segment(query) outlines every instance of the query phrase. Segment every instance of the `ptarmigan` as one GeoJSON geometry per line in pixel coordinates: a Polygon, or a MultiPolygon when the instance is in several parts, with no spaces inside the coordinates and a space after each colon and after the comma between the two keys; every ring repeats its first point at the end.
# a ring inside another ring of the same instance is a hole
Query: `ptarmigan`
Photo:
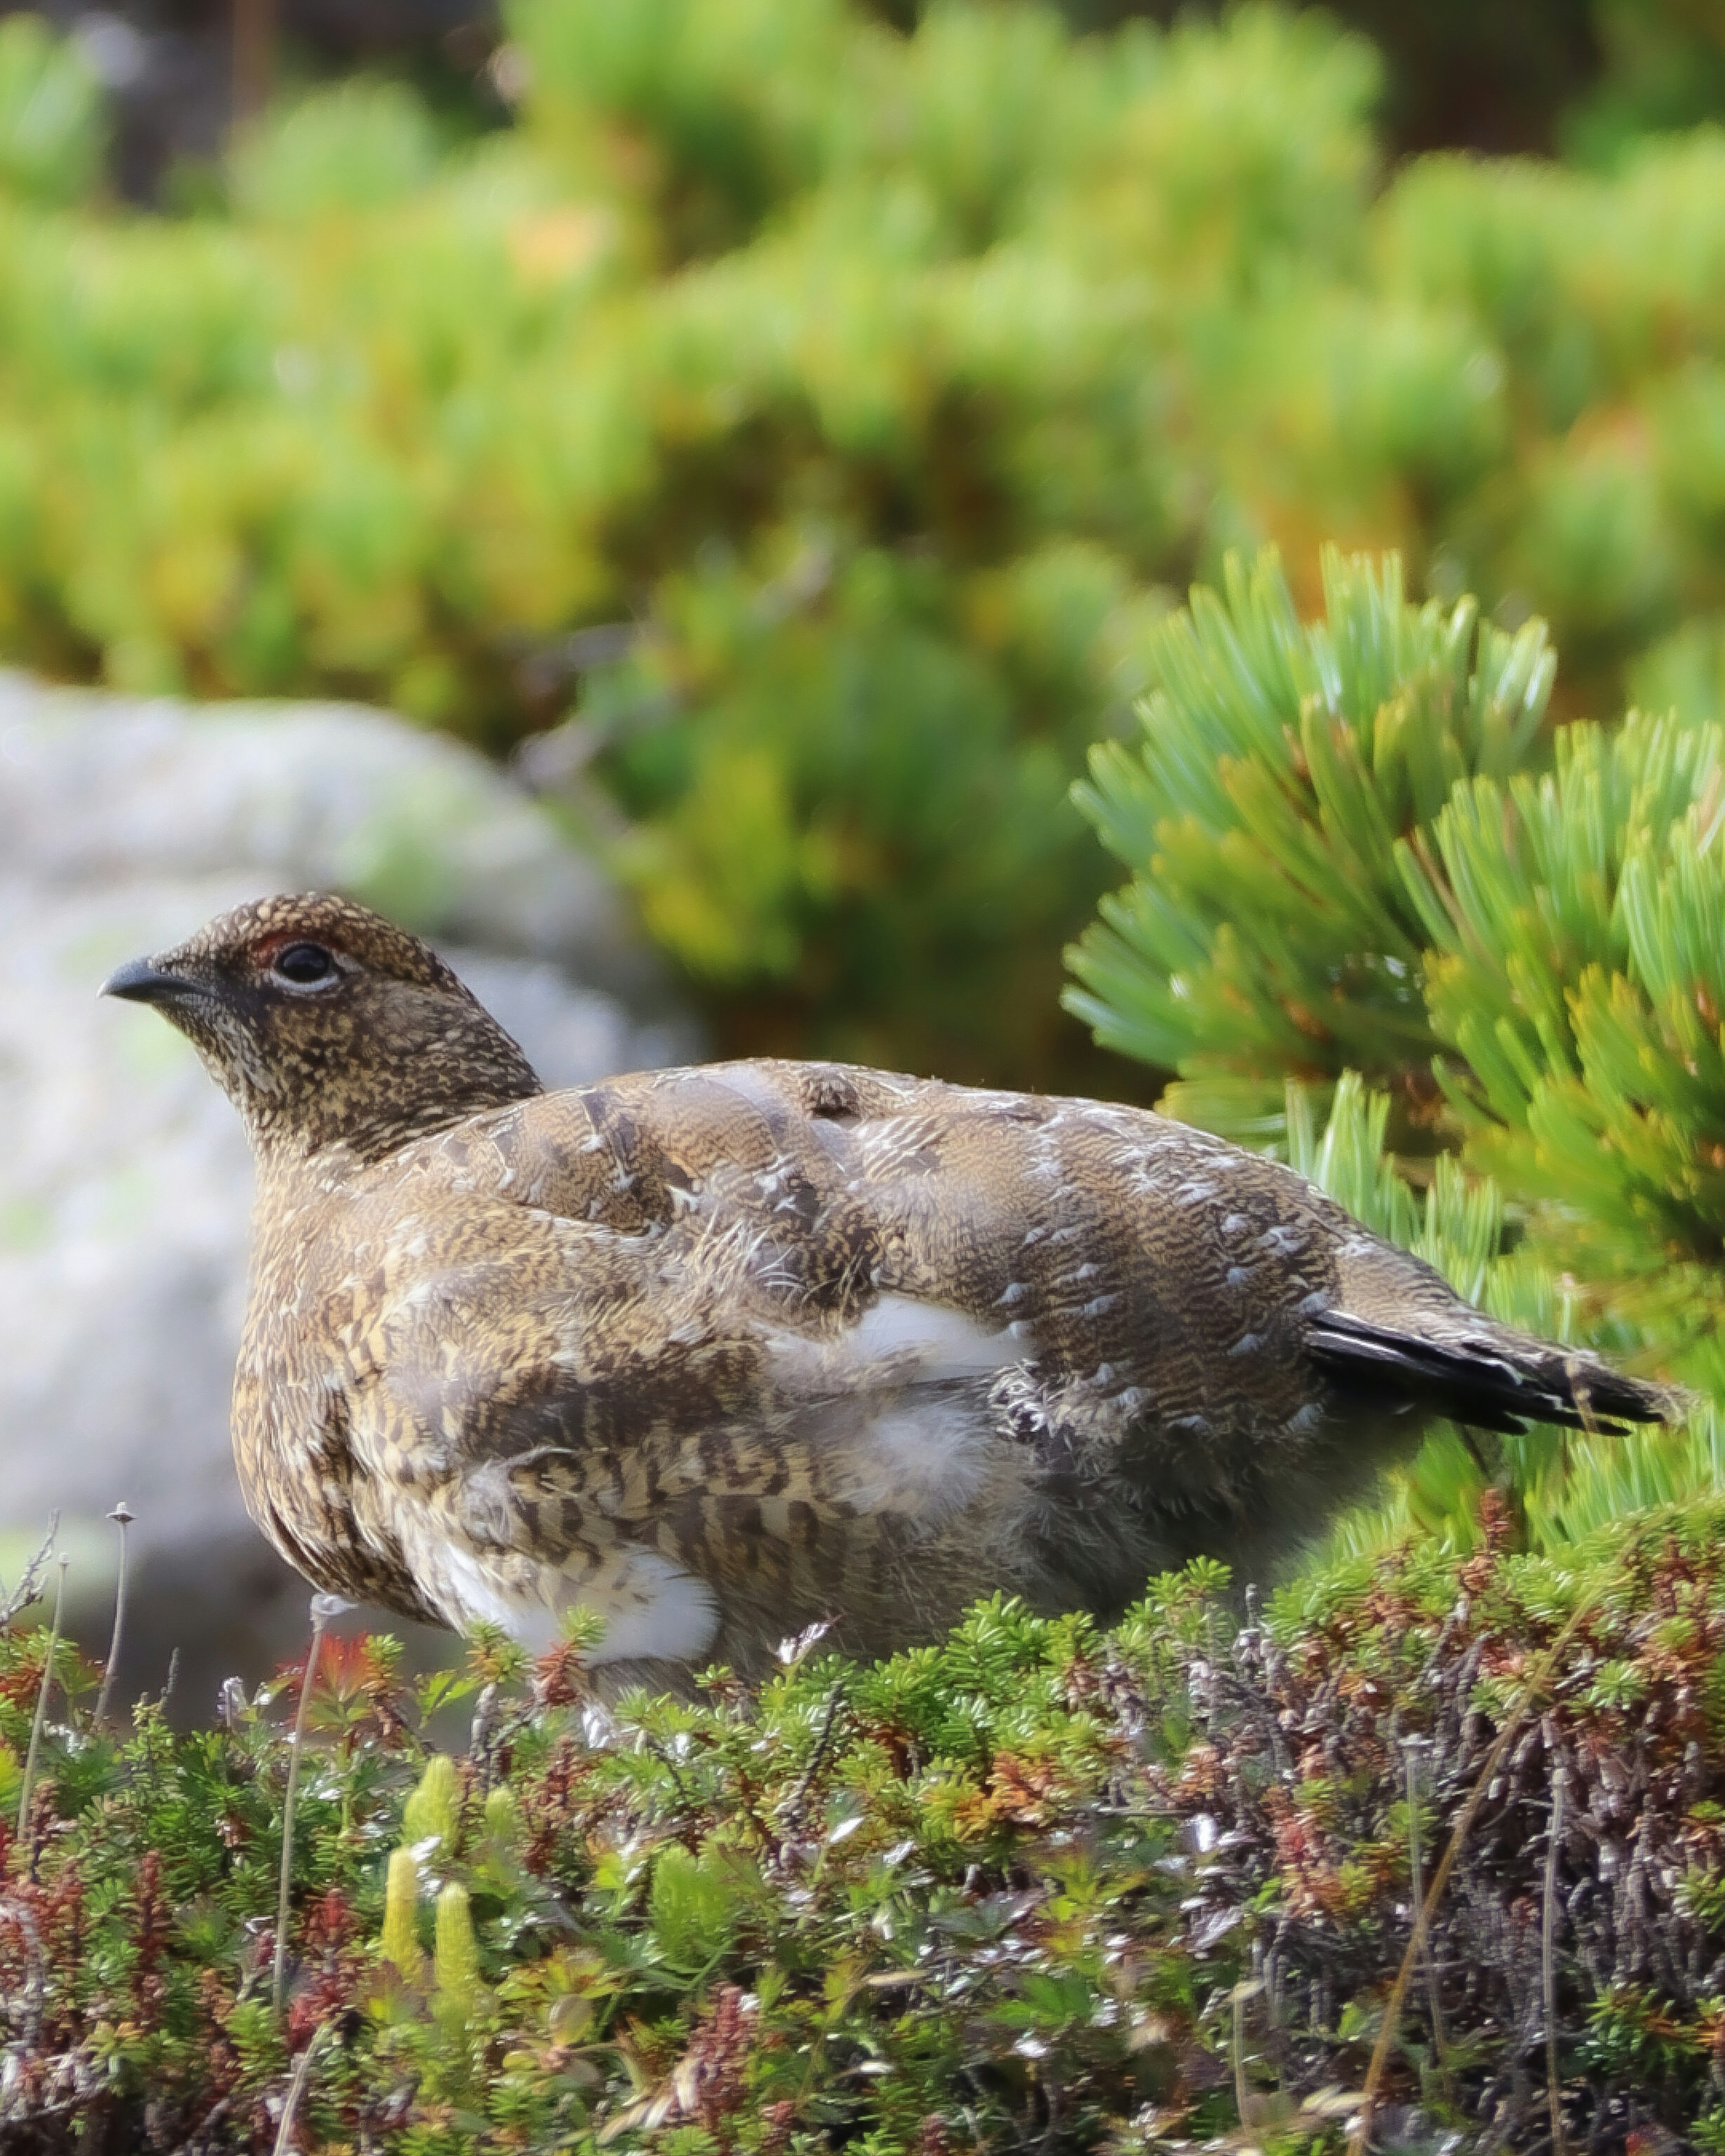
{"type": "Polygon", "coordinates": [[[1666,1418],[1671,1394],[1491,1321],[1288,1169],[1180,1124],[1130,1107],[976,1090],[829,1064],[744,1060],[545,1093],[521,1051],[425,944],[351,903],[314,895],[269,899],[225,915],[176,949],[119,969],[106,992],[154,1004],[193,1042],[246,1121],[259,1169],[254,1281],[233,1405],[236,1460],[250,1510],[278,1549],[319,1588],[460,1628],[486,1620],[542,1644],[576,1604],[604,1620],[598,1657],[663,1681],[714,1660],[755,1671],[788,1632],[835,1614],[839,1645],[877,1653],[930,1636],[983,1592],[1009,1589],[1040,1608],[1120,1609],[1154,1570],[1206,1551],[1257,1578],[1440,1414],[1491,1429],[1666,1418]]]}

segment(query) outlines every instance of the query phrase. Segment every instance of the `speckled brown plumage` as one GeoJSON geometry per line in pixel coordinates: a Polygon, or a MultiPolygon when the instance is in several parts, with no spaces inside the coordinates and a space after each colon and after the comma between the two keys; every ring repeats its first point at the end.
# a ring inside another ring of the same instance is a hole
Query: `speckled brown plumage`
{"type": "Polygon", "coordinates": [[[1138,1109],[966,1089],[839,1065],[758,1061],[652,1073],[546,1095],[518,1050],[424,945],[341,900],[296,896],[240,908],[161,957],[121,969],[110,990],[157,1004],[195,1043],[246,1119],[259,1169],[254,1281],[233,1406],[236,1455],[249,1505],[276,1548],[321,1588],[459,1626],[489,1618],[538,1640],[578,1602],[606,1619],[604,1656],[636,1672],[721,1659],[755,1669],[784,1635],[829,1612],[853,1649],[879,1651],[927,1636],[981,1593],[1004,1587],[1040,1605],[1118,1609],[1154,1568],[1208,1550],[1259,1576],[1441,1412],[1504,1428],[1528,1417],[1656,1419],[1667,1394],[1496,1324],[1286,1168],[1138,1109]]]}

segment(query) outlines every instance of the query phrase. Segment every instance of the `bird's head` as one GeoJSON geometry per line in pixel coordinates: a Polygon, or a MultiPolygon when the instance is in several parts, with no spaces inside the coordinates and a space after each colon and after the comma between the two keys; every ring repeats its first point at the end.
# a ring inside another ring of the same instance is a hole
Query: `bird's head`
{"type": "Polygon", "coordinates": [[[242,1113],[255,1147],[311,1153],[340,1144],[369,1159],[477,1111],[542,1091],[523,1053],[426,944],[362,907],[332,896],[304,895],[262,899],[216,918],[175,948],[120,967],[101,993],[153,1005],[189,1039],[242,1113]]]}

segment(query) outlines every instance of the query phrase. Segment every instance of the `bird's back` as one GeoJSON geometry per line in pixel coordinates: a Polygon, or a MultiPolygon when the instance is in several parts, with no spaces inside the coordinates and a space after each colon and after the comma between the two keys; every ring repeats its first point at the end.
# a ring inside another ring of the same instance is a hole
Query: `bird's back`
{"type": "Polygon", "coordinates": [[[255,1512],[301,1567],[330,1584],[459,1621],[582,1599],[602,1604],[617,1656],[757,1664],[778,1639],[818,1614],[839,1614],[848,1645],[874,1650],[925,1636],[979,1593],[1004,1586],[1045,1606],[1119,1607],[1158,1566],[1206,1549],[1259,1573],[1440,1410],[1499,1421],[1573,1407],[1577,1373],[1612,1413],[1657,1412],[1628,1381],[1497,1327],[1288,1170],[1187,1127],[1131,1107],[981,1091],[832,1065],[752,1062],[652,1074],[509,1102],[369,1163],[264,1184],[253,1317],[235,1403],[237,1447],[255,1512]],[[311,1444],[340,1466],[308,1477],[302,1460],[311,1444]]]}

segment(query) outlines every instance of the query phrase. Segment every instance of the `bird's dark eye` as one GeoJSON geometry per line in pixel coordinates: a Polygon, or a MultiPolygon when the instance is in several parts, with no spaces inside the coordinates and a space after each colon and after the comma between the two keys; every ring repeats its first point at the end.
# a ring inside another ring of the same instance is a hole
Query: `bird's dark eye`
{"type": "Polygon", "coordinates": [[[335,971],[334,961],[329,951],[316,943],[303,942],[289,944],[276,954],[272,963],[272,970],[280,978],[296,985],[313,985],[331,978],[335,971]]]}

